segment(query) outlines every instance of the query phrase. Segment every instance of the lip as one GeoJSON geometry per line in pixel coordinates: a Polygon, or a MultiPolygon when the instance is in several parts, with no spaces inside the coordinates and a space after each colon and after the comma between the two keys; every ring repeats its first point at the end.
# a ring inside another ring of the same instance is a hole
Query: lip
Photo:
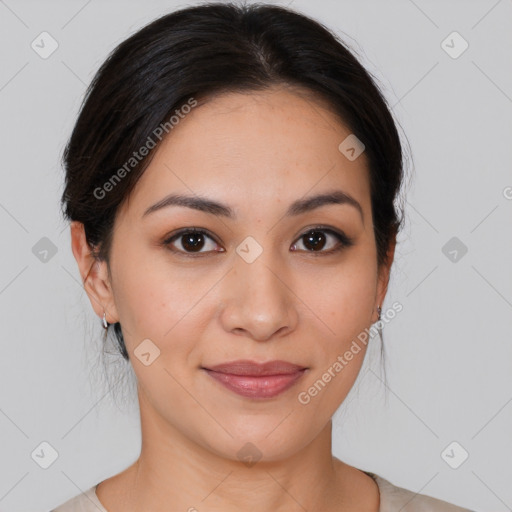
{"type": "Polygon", "coordinates": [[[209,368],[202,367],[208,375],[216,380],[230,390],[242,396],[250,398],[271,398],[277,396],[291,387],[302,377],[308,368],[302,366],[279,360],[262,363],[246,360],[238,360],[209,367],[209,368]]]}

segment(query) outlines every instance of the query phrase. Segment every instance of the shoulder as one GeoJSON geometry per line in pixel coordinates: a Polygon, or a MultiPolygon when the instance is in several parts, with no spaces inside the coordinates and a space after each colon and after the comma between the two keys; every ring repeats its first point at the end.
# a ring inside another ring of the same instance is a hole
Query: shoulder
{"type": "Polygon", "coordinates": [[[418,494],[412,491],[394,485],[387,480],[373,473],[365,472],[374,479],[378,486],[380,493],[380,505],[379,512],[394,512],[398,510],[402,512],[475,512],[470,510],[442,500],[423,494],[418,494]]]}
{"type": "Polygon", "coordinates": [[[93,486],[84,492],[70,499],[64,503],[49,512],[107,512],[99,500],[95,492],[96,486],[93,486]]]}

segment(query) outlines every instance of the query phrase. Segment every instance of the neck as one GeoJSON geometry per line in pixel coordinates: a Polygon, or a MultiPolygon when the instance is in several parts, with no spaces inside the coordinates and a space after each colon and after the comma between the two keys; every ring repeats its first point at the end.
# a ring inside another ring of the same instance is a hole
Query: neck
{"type": "Polygon", "coordinates": [[[233,460],[202,445],[200,440],[194,440],[162,418],[140,397],[141,413],[142,449],[138,460],[121,474],[114,477],[113,490],[105,495],[105,488],[100,484],[97,490],[98,497],[109,512],[147,510],[162,512],[170,510],[222,512],[233,512],[248,509],[281,512],[312,510],[337,511],[361,510],[361,504],[368,504],[367,510],[378,510],[378,490],[369,477],[332,456],[331,446],[332,422],[328,422],[318,435],[301,449],[288,457],[271,460],[261,459],[251,465],[237,459],[233,460]]]}

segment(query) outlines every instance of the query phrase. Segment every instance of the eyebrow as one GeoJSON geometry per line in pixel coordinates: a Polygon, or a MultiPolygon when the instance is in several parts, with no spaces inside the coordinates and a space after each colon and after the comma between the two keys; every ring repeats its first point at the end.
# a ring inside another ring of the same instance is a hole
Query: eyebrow
{"type": "MultiPolygon", "coordinates": [[[[142,216],[143,218],[152,213],[161,209],[173,206],[178,206],[185,207],[201,211],[212,215],[224,217],[233,220],[236,216],[232,208],[228,206],[210,199],[199,196],[190,196],[179,194],[170,194],[148,208],[144,212],[142,216]]],[[[285,214],[287,216],[295,216],[303,214],[326,205],[334,204],[349,205],[357,209],[364,224],[364,215],[363,210],[359,202],[349,194],[341,190],[334,190],[328,192],[297,200],[292,203],[285,214]]]]}

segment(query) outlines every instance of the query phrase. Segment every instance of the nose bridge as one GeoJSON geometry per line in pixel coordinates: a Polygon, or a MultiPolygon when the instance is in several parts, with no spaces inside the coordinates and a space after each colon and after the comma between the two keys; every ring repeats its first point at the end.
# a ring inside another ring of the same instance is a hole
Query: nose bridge
{"type": "Polygon", "coordinates": [[[247,335],[262,340],[266,340],[279,330],[292,327],[296,320],[296,313],[294,309],[293,293],[286,285],[285,267],[278,257],[277,252],[269,247],[265,248],[249,237],[238,246],[234,261],[234,265],[227,285],[228,289],[223,316],[224,328],[231,331],[245,331],[247,335]]]}
{"type": "Polygon", "coordinates": [[[257,300],[260,298],[266,298],[266,303],[270,303],[277,300],[284,300],[284,295],[283,284],[281,274],[283,271],[283,266],[277,260],[275,253],[272,249],[267,248],[261,254],[257,256],[255,260],[250,262],[239,255],[236,261],[234,270],[238,280],[245,285],[242,287],[257,300]]]}

